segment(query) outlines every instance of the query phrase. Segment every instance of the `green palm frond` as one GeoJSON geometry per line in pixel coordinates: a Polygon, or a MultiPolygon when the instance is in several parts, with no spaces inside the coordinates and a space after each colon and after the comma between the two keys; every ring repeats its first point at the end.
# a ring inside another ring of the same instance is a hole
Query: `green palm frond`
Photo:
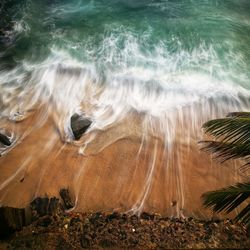
{"type": "MultiPolygon", "coordinates": [[[[202,141],[203,146],[201,150],[211,153],[217,158],[221,159],[221,163],[231,159],[245,158],[246,159],[249,155],[250,157],[250,143],[232,143],[220,141],[202,141]]],[[[247,162],[248,165],[250,162],[247,162]]]]}
{"type": "MultiPolygon", "coordinates": [[[[210,207],[215,212],[219,212],[224,211],[227,213],[229,213],[236,208],[245,201],[250,198],[250,182],[246,182],[248,183],[238,183],[232,186],[227,187],[219,190],[208,192],[202,195],[203,203],[205,207],[210,207]]],[[[241,221],[245,223],[249,223],[250,221],[250,204],[249,204],[240,212],[236,218],[237,221],[241,221]]]]}
{"type": "Polygon", "coordinates": [[[250,204],[249,204],[236,216],[235,220],[237,221],[241,221],[247,224],[250,224],[250,204]]]}
{"type": "Polygon", "coordinates": [[[211,120],[207,122],[203,125],[203,129],[204,128],[206,133],[213,135],[216,139],[220,139],[221,141],[235,143],[250,143],[250,117],[229,117],[227,118],[217,119],[211,120]]]}
{"type": "MultiPolygon", "coordinates": [[[[248,161],[244,166],[246,170],[250,164],[250,112],[232,112],[234,113],[229,113],[227,117],[222,119],[217,119],[206,122],[203,126],[205,132],[215,137],[215,140],[206,141],[202,141],[203,146],[202,150],[212,153],[217,158],[221,159],[222,162],[232,159],[242,158],[248,161]]],[[[245,223],[250,224],[250,206],[249,202],[250,196],[250,182],[246,183],[239,183],[219,190],[208,192],[202,195],[203,203],[205,207],[210,207],[215,212],[219,212],[224,211],[228,214],[247,200],[248,205],[239,213],[235,219],[245,223]]]]}

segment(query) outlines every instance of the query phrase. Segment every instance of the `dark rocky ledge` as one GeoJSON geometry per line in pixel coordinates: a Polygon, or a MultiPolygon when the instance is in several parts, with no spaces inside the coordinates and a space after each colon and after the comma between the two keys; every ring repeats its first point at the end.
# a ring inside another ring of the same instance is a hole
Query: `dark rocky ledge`
{"type": "Polygon", "coordinates": [[[111,213],[89,213],[65,212],[59,199],[54,197],[50,198],[45,197],[41,198],[36,198],[31,204],[29,212],[23,209],[9,208],[0,208],[0,216],[1,238],[5,237],[0,243],[0,249],[4,247],[12,249],[101,249],[179,249],[184,248],[205,249],[212,248],[249,249],[250,242],[249,233],[246,226],[238,223],[236,224],[229,220],[198,220],[191,218],[181,219],[164,217],[158,214],[142,213],[140,217],[133,215],[129,215],[115,212],[111,213]],[[7,233],[6,229],[10,229],[7,233]]]}

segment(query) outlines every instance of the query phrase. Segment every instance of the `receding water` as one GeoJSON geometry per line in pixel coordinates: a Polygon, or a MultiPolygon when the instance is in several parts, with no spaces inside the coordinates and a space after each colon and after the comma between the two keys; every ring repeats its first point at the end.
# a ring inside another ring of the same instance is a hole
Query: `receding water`
{"type": "MultiPolygon", "coordinates": [[[[203,122],[209,119],[226,115],[228,111],[249,110],[250,82],[250,0],[244,0],[125,0],[35,0],[10,1],[13,7],[8,8],[5,14],[12,17],[13,27],[1,38],[0,55],[0,119],[14,121],[23,119],[35,110],[41,110],[39,123],[45,123],[51,116],[59,138],[65,142],[71,142],[76,145],[80,157],[98,154],[107,147],[123,138],[139,138],[140,146],[133,157],[138,160],[143,147],[150,158],[144,185],[137,201],[132,209],[141,210],[150,189],[156,162],[162,161],[165,166],[173,165],[176,169],[174,185],[178,186],[175,200],[180,200],[180,207],[184,207],[183,165],[182,161],[190,151],[190,145],[201,139],[202,133],[200,128],[203,122]],[[83,139],[74,143],[70,126],[70,117],[76,112],[89,116],[93,122],[83,139]],[[159,140],[163,143],[163,159],[159,160],[157,155],[159,140]],[[153,143],[152,149],[148,149],[146,145],[149,138],[158,138],[153,143]],[[186,145],[186,151],[180,150],[176,143],[186,145]]],[[[35,121],[32,130],[13,132],[14,148],[36,127],[35,121]]],[[[54,146],[53,136],[47,141],[49,150],[54,146]]],[[[2,154],[9,152],[12,148],[1,147],[2,154]]],[[[38,148],[34,143],[33,148],[38,148]]]]}

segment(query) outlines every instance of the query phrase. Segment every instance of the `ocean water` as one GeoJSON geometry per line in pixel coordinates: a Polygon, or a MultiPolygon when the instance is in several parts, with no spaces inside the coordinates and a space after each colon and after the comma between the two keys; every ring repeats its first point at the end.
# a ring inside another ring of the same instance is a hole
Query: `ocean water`
{"type": "MultiPolygon", "coordinates": [[[[43,115],[41,119],[45,123],[48,117],[52,115],[59,137],[65,142],[75,143],[70,126],[70,117],[76,112],[90,118],[93,122],[85,139],[77,143],[80,155],[96,154],[119,139],[131,137],[140,137],[142,141],[150,135],[162,141],[165,146],[166,154],[165,160],[166,165],[175,157],[170,152],[174,142],[180,141],[187,145],[202,138],[201,124],[209,119],[224,116],[230,111],[249,110],[250,82],[250,0],[242,0],[92,0],[12,0],[3,2],[1,12],[10,19],[12,25],[2,32],[0,43],[0,120],[18,121],[24,119],[33,111],[43,109],[43,115]],[[118,126],[110,135],[102,139],[99,134],[118,126]]],[[[9,134],[15,142],[11,148],[0,148],[3,154],[8,152],[23,140],[23,134],[9,134]]],[[[144,194],[148,192],[154,169],[150,168],[144,194]]],[[[176,163],[178,183],[180,187],[182,182],[181,171],[182,165],[176,163]]],[[[157,161],[154,149],[152,155],[153,162],[157,161]]]]}
{"type": "MultiPolygon", "coordinates": [[[[0,82],[1,94],[1,116],[13,116],[17,111],[24,112],[39,102],[52,100],[54,105],[68,115],[74,112],[82,101],[88,99],[95,108],[95,113],[102,113],[110,109],[116,116],[109,122],[113,122],[121,115],[133,109],[154,116],[159,116],[170,110],[187,106],[212,98],[239,102],[241,95],[249,95],[250,57],[250,2],[246,0],[201,0],[195,1],[189,0],[167,0],[159,1],[147,0],[139,1],[125,0],[91,1],[69,0],[27,1],[11,1],[12,7],[8,9],[8,13],[12,18],[13,28],[7,31],[1,42],[0,82]],[[96,89],[87,94],[85,90],[87,85],[102,90],[99,97],[95,99],[96,89]],[[32,98],[28,96],[32,91],[32,98]]],[[[97,126],[106,126],[105,121],[100,121],[95,117],[96,123],[104,123],[97,126]]]]}

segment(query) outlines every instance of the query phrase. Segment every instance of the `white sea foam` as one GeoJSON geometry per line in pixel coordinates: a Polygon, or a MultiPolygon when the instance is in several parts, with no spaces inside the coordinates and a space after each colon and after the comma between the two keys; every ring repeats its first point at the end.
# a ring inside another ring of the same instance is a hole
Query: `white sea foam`
{"type": "Polygon", "coordinates": [[[73,113],[78,112],[91,117],[93,123],[88,132],[96,130],[104,130],[122,120],[134,111],[144,115],[147,129],[155,135],[154,131],[160,131],[161,136],[165,134],[165,139],[169,142],[174,135],[174,126],[176,118],[184,120],[184,110],[202,104],[200,110],[192,114],[191,127],[196,127],[196,123],[203,115],[207,119],[215,116],[214,109],[220,111],[218,115],[225,115],[226,111],[245,108],[238,96],[249,96],[249,91],[225,77],[225,70],[220,64],[215,52],[211,46],[207,47],[203,44],[191,51],[180,49],[175,52],[169,52],[165,43],[161,42],[150,51],[142,51],[139,41],[132,34],[128,33],[125,40],[123,35],[117,37],[113,34],[104,38],[102,44],[97,51],[88,45],[85,46],[85,54],[91,58],[95,52],[100,58],[94,61],[88,60],[82,62],[73,58],[65,51],[59,50],[53,47],[50,56],[44,61],[34,64],[24,61],[21,65],[10,71],[2,71],[0,75],[1,101],[1,115],[15,120],[16,114],[22,114],[39,105],[47,105],[47,113],[52,113],[61,136],[66,141],[71,140],[72,134],[70,127],[70,118],[73,113]],[[211,102],[215,104],[216,108],[211,108],[211,102]],[[118,45],[123,44],[123,49],[118,45]]]}

